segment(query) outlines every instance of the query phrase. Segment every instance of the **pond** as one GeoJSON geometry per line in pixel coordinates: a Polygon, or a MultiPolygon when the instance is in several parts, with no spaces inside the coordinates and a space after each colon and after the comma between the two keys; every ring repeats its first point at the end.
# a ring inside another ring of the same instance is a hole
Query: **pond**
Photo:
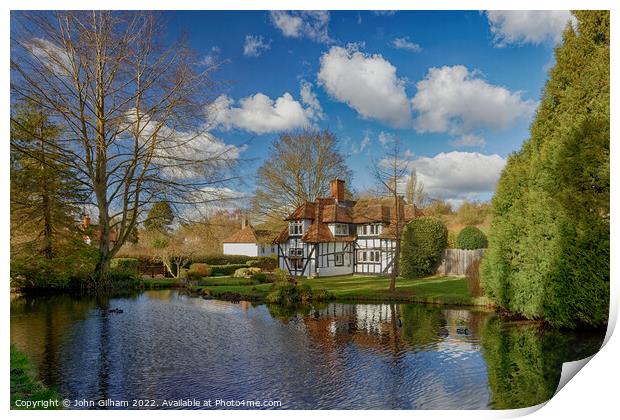
{"type": "Polygon", "coordinates": [[[265,408],[326,409],[451,409],[514,408],[536,405],[552,397],[559,381],[562,363],[591,355],[599,349],[605,332],[567,332],[545,328],[537,323],[509,320],[489,311],[414,304],[330,304],[294,310],[276,306],[206,300],[171,290],[156,290],[115,297],[38,296],[11,296],[11,341],[34,360],[39,378],[67,399],[109,407],[119,401],[140,405],[179,408],[249,408],[245,401],[259,401],[265,408]],[[112,308],[121,308],[123,313],[109,312],[112,308]]]}

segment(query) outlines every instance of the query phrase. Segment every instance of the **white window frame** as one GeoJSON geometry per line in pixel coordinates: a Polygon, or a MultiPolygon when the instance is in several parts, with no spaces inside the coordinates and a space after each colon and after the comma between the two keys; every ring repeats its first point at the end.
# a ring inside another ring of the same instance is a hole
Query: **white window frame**
{"type": "Polygon", "coordinates": [[[289,235],[294,236],[299,236],[303,235],[303,231],[304,225],[303,220],[297,220],[293,221],[289,221],[289,235]]]}
{"type": "Polygon", "coordinates": [[[378,250],[368,249],[370,250],[362,250],[358,251],[358,262],[361,263],[380,263],[381,261],[381,252],[382,251],[378,250]]]}
{"type": "Polygon", "coordinates": [[[348,224],[340,223],[336,223],[334,226],[334,231],[336,236],[345,236],[349,235],[349,226],[348,224]],[[343,229],[340,232],[339,229],[343,229]]]}
{"type": "Polygon", "coordinates": [[[334,265],[337,266],[344,266],[344,252],[337,252],[339,253],[335,253],[334,265]]]}

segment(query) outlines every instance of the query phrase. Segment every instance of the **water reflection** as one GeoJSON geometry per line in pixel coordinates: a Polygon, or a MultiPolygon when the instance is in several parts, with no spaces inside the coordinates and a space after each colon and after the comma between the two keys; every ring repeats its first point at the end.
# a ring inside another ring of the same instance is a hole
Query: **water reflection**
{"type": "Polygon", "coordinates": [[[42,381],[58,387],[63,396],[89,400],[142,398],[167,399],[185,398],[266,399],[280,400],[285,408],[513,408],[538,404],[550,398],[558,384],[562,362],[592,355],[600,346],[603,332],[578,333],[544,329],[536,323],[509,322],[489,312],[436,306],[389,304],[329,304],[298,308],[209,301],[180,294],[175,291],[150,291],[121,297],[13,297],[11,303],[11,340],[35,359],[42,381]],[[109,308],[124,309],[122,314],[109,313],[109,308]]]}

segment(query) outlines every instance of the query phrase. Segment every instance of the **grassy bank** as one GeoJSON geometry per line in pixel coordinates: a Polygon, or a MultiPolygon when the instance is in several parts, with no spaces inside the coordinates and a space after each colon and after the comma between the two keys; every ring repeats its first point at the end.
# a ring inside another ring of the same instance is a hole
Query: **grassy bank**
{"type": "MultiPolygon", "coordinates": [[[[469,296],[466,279],[456,277],[431,277],[420,279],[398,279],[396,285],[396,291],[393,293],[389,291],[389,277],[351,275],[345,276],[330,277],[310,279],[300,278],[298,282],[311,286],[313,290],[323,289],[332,293],[338,301],[390,301],[466,305],[480,304],[469,296]]],[[[271,289],[271,284],[244,284],[248,279],[223,278],[205,278],[199,285],[193,286],[193,290],[199,293],[205,293],[217,298],[217,297],[228,294],[240,294],[244,299],[260,301],[264,299],[271,289]]]]}
{"type": "Polygon", "coordinates": [[[61,408],[59,403],[60,399],[56,391],[45,387],[42,383],[35,379],[32,367],[26,355],[17,350],[14,345],[10,345],[10,399],[11,409],[57,409],[61,408]]]}

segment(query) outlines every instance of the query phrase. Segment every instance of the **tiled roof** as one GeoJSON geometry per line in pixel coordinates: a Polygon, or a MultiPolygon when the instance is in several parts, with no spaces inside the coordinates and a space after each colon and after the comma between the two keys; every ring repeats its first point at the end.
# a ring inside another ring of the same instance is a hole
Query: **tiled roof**
{"type": "MultiPolygon", "coordinates": [[[[353,223],[357,224],[370,223],[382,223],[384,227],[380,238],[391,239],[396,237],[396,215],[392,198],[367,198],[356,201],[347,200],[339,202],[332,197],[318,199],[314,202],[307,202],[301,205],[284,220],[297,220],[306,219],[312,222],[301,239],[306,242],[314,243],[319,242],[341,242],[354,241],[357,236],[334,236],[327,225],[329,223],[353,223]]],[[[405,224],[416,217],[421,216],[421,212],[412,204],[405,204],[401,197],[400,213],[400,222],[401,232],[405,224]]],[[[273,242],[280,243],[285,242],[289,237],[288,228],[284,228],[273,242]]]]}
{"type": "Polygon", "coordinates": [[[230,236],[223,240],[224,243],[249,243],[270,244],[273,242],[275,235],[274,233],[268,230],[260,229],[256,229],[250,225],[247,226],[234,233],[230,236]]]}

